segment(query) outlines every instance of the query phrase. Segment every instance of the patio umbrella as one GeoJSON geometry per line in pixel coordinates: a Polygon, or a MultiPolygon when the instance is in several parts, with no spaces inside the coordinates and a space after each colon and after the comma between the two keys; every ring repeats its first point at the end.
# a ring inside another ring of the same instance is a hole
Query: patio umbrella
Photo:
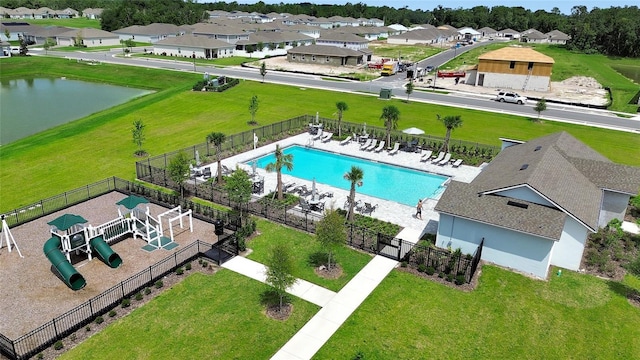
{"type": "Polygon", "coordinates": [[[317,192],[316,187],[316,183],[315,178],[313,178],[312,185],[312,200],[314,201],[316,200],[317,192]]]}
{"type": "Polygon", "coordinates": [[[405,129],[401,132],[408,134],[413,135],[420,135],[425,133],[426,132],[421,129],[413,127],[405,129]]]}
{"type": "Polygon", "coordinates": [[[116,205],[121,205],[125,207],[130,210],[134,209],[134,208],[140,204],[146,203],[150,202],[145,198],[134,195],[131,195],[116,203],[116,205]]]}
{"type": "Polygon", "coordinates": [[[199,151],[197,150],[196,149],[195,154],[196,166],[200,166],[201,162],[200,161],[199,151]]]}
{"type": "Polygon", "coordinates": [[[363,126],[363,134],[366,134],[366,121],[363,126]]]}
{"type": "Polygon", "coordinates": [[[88,221],[82,217],[78,215],[70,214],[65,214],[47,223],[49,225],[55,226],[59,230],[63,230],[63,231],[67,230],[73,226],[79,224],[85,223],[88,221]]]}

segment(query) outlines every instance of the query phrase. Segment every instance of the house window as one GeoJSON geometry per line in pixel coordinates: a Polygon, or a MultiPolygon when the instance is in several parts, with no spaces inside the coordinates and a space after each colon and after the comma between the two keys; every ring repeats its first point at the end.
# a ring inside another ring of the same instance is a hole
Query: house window
{"type": "Polygon", "coordinates": [[[530,72],[533,68],[534,64],[533,62],[529,62],[528,65],[528,69],[530,72]]]}
{"type": "Polygon", "coordinates": [[[312,55],[312,61],[316,61],[316,56],[314,55],[312,55]]]}
{"type": "Polygon", "coordinates": [[[511,69],[515,69],[515,61],[511,61],[510,64],[509,68],[511,69]]]}

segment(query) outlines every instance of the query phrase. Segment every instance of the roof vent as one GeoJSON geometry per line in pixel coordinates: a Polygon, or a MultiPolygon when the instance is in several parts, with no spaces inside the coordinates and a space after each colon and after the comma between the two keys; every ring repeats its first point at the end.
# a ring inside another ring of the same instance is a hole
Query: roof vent
{"type": "Polygon", "coordinates": [[[534,150],[534,151],[538,151],[541,150],[542,146],[538,145],[534,150]]]}
{"type": "Polygon", "coordinates": [[[521,170],[526,170],[528,168],[529,164],[523,164],[520,169],[521,170]]]}
{"type": "Polygon", "coordinates": [[[514,201],[508,201],[507,204],[508,205],[524,209],[526,209],[528,208],[528,204],[516,202],[514,201]]]}

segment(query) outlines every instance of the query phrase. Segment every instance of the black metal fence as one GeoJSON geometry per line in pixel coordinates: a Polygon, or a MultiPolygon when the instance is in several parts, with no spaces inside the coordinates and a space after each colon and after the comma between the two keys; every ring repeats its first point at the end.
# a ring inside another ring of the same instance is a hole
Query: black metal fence
{"type": "Polygon", "coordinates": [[[128,298],[145,288],[151,286],[168,274],[187,263],[202,255],[214,245],[198,240],[180,250],[112,287],[99,295],[57,317],[43,325],[12,341],[5,336],[0,334],[0,352],[12,359],[28,359],[57,341],[61,340],[75,331],[92,322],[97,317],[106,313],[120,304],[124,298],[128,298]]]}
{"type": "Polygon", "coordinates": [[[421,242],[417,244],[413,244],[400,240],[397,247],[399,259],[411,266],[427,273],[436,274],[441,277],[445,277],[450,281],[454,281],[457,276],[463,276],[466,283],[470,283],[475,273],[481,257],[484,241],[483,239],[474,253],[465,255],[459,252],[434,247],[430,244],[421,242]]]}

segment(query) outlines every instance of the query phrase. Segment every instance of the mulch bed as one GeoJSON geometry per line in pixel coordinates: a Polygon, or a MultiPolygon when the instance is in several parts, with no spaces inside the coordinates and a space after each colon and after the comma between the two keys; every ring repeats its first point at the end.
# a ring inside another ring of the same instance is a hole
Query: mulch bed
{"type": "Polygon", "coordinates": [[[340,278],[343,274],[343,270],[341,266],[339,264],[335,264],[329,269],[324,265],[315,268],[314,270],[315,274],[323,278],[332,280],[340,278]]]}
{"type": "Polygon", "coordinates": [[[291,314],[293,310],[293,305],[289,303],[285,303],[280,310],[279,305],[272,305],[267,307],[265,311],[266,314],[269,318],[280,321],[284,321],[288,319],[291,314]]]}
{"type": "Polygon", "coordinates": [[[457,285],[453,282],[449,282],[444,278],[440,278],[436,272],[433,276],[423,272],[420,272],[415,268],[411,266],[402,267],[398,267],[397,270],[409,273],[427,280],[434,282],[459,290],[463,291],[468,292],[472,291],[476,289],[478,284],[478,280],[481,274],[481,270],[484,263],[481,261],[478,266],[475,273],[473,275],[470,283],[465,283],[461,285],[457,285]]]}

